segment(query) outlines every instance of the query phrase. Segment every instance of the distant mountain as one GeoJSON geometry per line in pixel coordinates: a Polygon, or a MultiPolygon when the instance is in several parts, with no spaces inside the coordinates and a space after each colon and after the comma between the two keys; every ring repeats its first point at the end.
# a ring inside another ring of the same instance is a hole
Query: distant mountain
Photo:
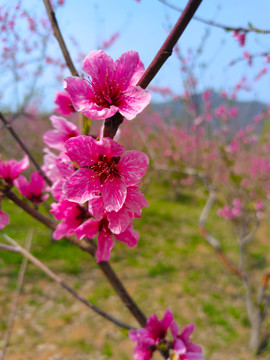
{"type": "MultiPolygon", "coordinates": [[[[263,112],[267,109],[267,104],[257,101],[241,101],[226,99],[216,92],[212,92],[210,99],[213,105],[212,108],[214,112],[219,106],[223,104],[227,106],[228,108],[235,107],[238,109],[238,114],[235,120],[235,129],[239,129],[245,127],[249,124],[251,124],[254,117],[259,114],[263,112]]],[[[188,111],[187,104],[183,99],[179,98],[179,99],[175,101],[171,101],[155,103],[151,104],[153,110],[157,111],[161,114],[167,114],[162,116],[168,121],[174,123],[180,123],[187,127],[192,125],[195,118],[191,116],[188,111]]],[[[202,94],[197,94],[192,96],[192,102],[196,107],[196,112],[198,115],[204,112],[204,103],[202,98],[202,94]]],[[[214,128],[218,126],[215,118],[211,123],[214,128]]],[[[264,123],[261,123],[259,127],[261,129],[264,123]]]]}

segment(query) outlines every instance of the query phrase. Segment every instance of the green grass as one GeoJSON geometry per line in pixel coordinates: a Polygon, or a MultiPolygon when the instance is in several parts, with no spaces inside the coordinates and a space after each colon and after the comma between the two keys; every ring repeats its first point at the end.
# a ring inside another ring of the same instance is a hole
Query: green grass
{"type": "MultiPolygon", "coordinates": [[[[148,316],[154,313],[161,317],[167,308],[171,308],[181,328],[192,322],[196,322],[196,330],[194,334],[194,341],[202,345],[208,359],[215,354],[231,354],[231,358],[237,360],[246,356],[238,354],[239,348],[244,349],[249,337],[249,322],[246,314],[243,288],[238,278],[228,272],[219,261],[212,250],[201,237],[198,230],[198,219],[206,198],[204,194],[195,190],[190,193],[177,194],[179,200],[174,200],[173,194],[168,192],[166,188],[160,184],[153,187],[146,196],[150,206],[143,210],[142,218],[135,221],[135,228],[140,232],[140,239],[137,247],[131,250],[123,243],[117,242],[112,252],[111,263],[131,294],[148,316]]],[[[8,200],[3,200],[3,210],[11,214],[11,224],[0,233],[0,241],[4,241],[1,233],[6,233],[23,244],[30,228],[35,229],[31,250],[33,254],[68,282],[94,304],[116,315],[124,321],[136,325],[90,256],[65,240],[51,241],[52,232],[17,208],[8,200]]],[[[41,315],[40,324],[44,324],[45,332],[47,318],[60,318],[66,325],[57,329],[57,334],[63,332],[63,340],[68,333],[67,327],[71,326],[79,320],[81,311],[89,311],[84,308],[70,310],[73,299],[55,284],[54,306],[42,314],[43,305],[53,296],[47,294],[45,284],[52,284],[39,269],[32,265],[27,270],[25,281],[28,287],[26,291],[27,299],[25,303],[37,312],[36,319],[41,315]]],[[[88,320],[80,320],[89,330],[81,340],[70,339],[63,342],[54,339],[54,335],[49,332],[46,336],[51,336],[49,341],[57,343],[59,347],[63,346],[74,347],[86,352],[90,359],[92,352],[99,351],[100,356],[112,359],[130,359],[133,344],[126,350],[121,348],[121,342],[127,340],[127,333],[109,325],[105,320],[99,318],[93,322],[91,311],[88,320]],[[88,342],[99,333],[104,334],[99,343],[88,342]]],[[[8,296],[16,287],[17,277],[21,256],[17,254],[1,251],[0,275],[9,279],[0,294],[0,310],[7,314],[8,296]]],[[[238,260],[237,244],[228,223],[217,216],[215,206],[207,223],[209,229],[220,242],[223,248],[235,264],[238,260]]],[[[249,259],[254,276],[265,268],[269,259],[269,250],[263,239],[250,248],[249,259]]],[[[4,331],[7,318],[1,318],[0,323],[0,330],[4,331]]],[[[33,331],[33,343],[37,335],[33,331]]]]}

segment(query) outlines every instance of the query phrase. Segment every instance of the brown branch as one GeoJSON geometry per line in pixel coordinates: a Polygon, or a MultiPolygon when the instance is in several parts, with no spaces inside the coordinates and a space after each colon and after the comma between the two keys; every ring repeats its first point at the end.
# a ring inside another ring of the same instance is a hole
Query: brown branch
{"type": "MultiPolygon", "coordinates": [[[[97,264],[104,274],[124,304],[139,323],[140,325],[144,327],[146,323],[146,317],[135,302],[131,297],[114,271],[111,266],[109,262],[99,262],[97,264]]],[[[30,215],[42,223],[46,226],[54,230],[56,228],[56,224],[52,220],[45,216],[22,200],[13,192],[10,190],[4,194],[17,205],[27,212],[30,215]]],[[[72,237],[66,237],[65,239],[77,246],[82,250],[90,254],[95,258],[96,250],[96,246],[93,239],[87,239],[79,240],[74,236],[72,237]]]]}
{"type": "MultiPolygon", "coordinates": [[[[27,258],[23,258],[19,272],[17,282],[17,287],[15,295],[13,301],[9,318],[3,346],[0,356],[0,360],[4,360],[5,354],[9,343],[10,337],[15,319],[17,312],[18,303],[21,292],[25,272],[27,264],[27,258]]],[[[30,248],[32,240],[33,234],[33,229],[30,229],[30,230],[27,236],[26,243],[26,250],[28,251],[30,248]]]]}
{"type": "Polygon", "coordinates": [[[155,76],[165,62],[172,53],[174,47],[178,40],[181,36],[188,24],[194,15],[202,0],[189,0],[186,6],[178,20],[173,28],[162,46],[153,60],[139,81],[137,85],[143,88],[146,88],[155,76]]]}
{"type": "MultiPolygon", "coordinates": [[[[251,25],[247,28],[248,27],[235,27],[219,23],[196,16],[193,16],[193,19],[200,22],[204,23],[204,24],[220,28],[226,31],[234,31],[246,33],[253,32],[264,34],[269,34],[270,30],[265,30],[257,28],[251,25]]],[[[177,11],[182,12],[184,11],[180,8],[172,4],[165,0],[157,0],[159,1],[165,5],[177,11]]]]}
{"type": "MultiPolygon", "coordinates": [[[[165,62],[172,54],[173,48],[179,39],[193,16],[200,4],[202,0],[189,0],[184,10],[173,28],[158,52],[151,63],[142,76],[137,85],[145,89],[153,79],[156,75],[165,62]]],[[[120,126],[123,121],[123,116],[117,112],[115,115],[110,118],[105,120],[104,129],[103,136],[113,138],[115,135],[119,126],[120,126]]]]}
{"type": "Polygon", "coordinates": [[[2,194],[7,197],[14,202],[14,203],[25,211],[37,220],[45,225],[51,229],[55,230],[56,226],[56,225],[52,220],[41,213],[22,200],[12,191],[8,189],[7,191],[2,194]]]}
{"type": "Polygon", "coordinates": [[[265,57],[269,56],[269,52],[260,52],[262,53],[253,54],[249,54],[251,55],[247,58],[246,58],[242,56],[231,61],[230,61],[228,65],[231,66],[232,66],[238,63],[243,61],[247,61],[248,63],[252,63],[252,61],[256,58],[261,57],[265,57]]]}
{"type": "Polygon", "coordinates": [[[29,150],[26,146],[22,141],[11,125],[0,111],[0,118],[1,120],[4,124],[6,128],[20,146],[23,150],[28,156],[40,174],[45,180],[50,187],[52,184],[51,180],[48,178],[35,159],[29,150]]]}
{"type": "Polygon", "coordinates": [[[71,294],[78,300],[84,304],[98,314],[122,328],[128,329],[133,329],[133,328],[108,314],[103,311],[97,307],[81,296],[72,288],[57,275],[53,272],[47,267],[39,260],[31,254],[28,250],[21,247],[15,240],[4,234],[4,239],[14,246],[24,257],[32,262],[36,266],[41,270],[50,278],[62,287],[71,294]]]}
{"type": "Polygon", "coordinates": [[[71,57],[67,48],[61,32],[56,18],[55,13],[50,2],[50,0],[43,0],[49,20],[51,24],[53,31],[55,37],[58,42],[67,65],[70,71],[73,76],[78,76],[78,73],[72,61],[71,57]]]}
{"type": "Polygon", "coordinates": [[[267,269],[263,275],[260,286],[258,294],[257,302],[259,305],[262,304],[263,301],[265,297],[266,290],[270,280],[270,269],[267,269]]]}

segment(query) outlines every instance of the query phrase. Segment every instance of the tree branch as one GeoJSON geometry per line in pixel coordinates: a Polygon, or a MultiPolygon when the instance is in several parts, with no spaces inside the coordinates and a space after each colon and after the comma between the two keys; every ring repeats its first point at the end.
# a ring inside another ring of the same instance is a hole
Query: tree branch
{"type": "MultiPolygon", "coordinates": [[[[193,16],[193,19],[200,22],[204,23],[204,24],[220,28],[226,31],[234,31],[246,33],[253,32],[264,34],[269,34],[270,30],[265,30],[257,28],[251,25],[247,28],[248,27],[233,27],[228,25],[217,23],[213,21],[202,18],[197,16],[193,16]]],[[[172,4],[165,0],[157,0],[159,1],[165,5],[177,11],[182,12],[184,10],[172,4]]]]}
{"type": "Polygon", "coordinates": [[[133,328],[108,314],[103,311],[97,307],[81,296],[72,288],[57,275],[53,272],[27,250],[22,247],[13,239],[7,235],[3,234],[5,240],[12,244],[17,251],[22,254],[25,258],[29,260],[36,266],[41,270],[50,278],[57,283],[76,298],[78,300],[83,303],[89,308],[90,308],[95,312],[118,326],[122,328],[128,329],[133,329],[133,328]]]}
{"type": "Polygon", "coordinates": [[[51,24],[53,31],[55,37],[60,47],[65,60],[68,67],[70,71],[73,76],[79,76],[77,71],[72,61],[71,57],[67,48],[61,32],[56,18],[55,13],[50,2],[50,0],[43,0],[49,20],[51,24]]]}
{"type": "MultiPolygon", "coordinates": [[[[104,274],[124,304],[139,323],[143,328],[146,323],[146,317],[135,302],[131,297],[114,271],[111,266],[109,262],[99,262],[97,264],[104,274]]],[[[22,200],[13,192],[10,190],[5,193],[7,197],[24,210],[30,215],[51,229],[55,230],[56,226],[55,222],[50,219],[42,214],[38,211],[30,206],[22,200]]],[[[82,250],[90,254],[95,258],[96,251],[96,247],[95,242],[91,239],[86,238],[81,240],[79,240],[74,236],[64,238],[71,243],[77,246],[82,250]]]]}
{"type": "MultiPolygon", "coordinates": [[[[182,34],[196,11],[200,4],[202,0],[189,0],[184,10],[173,28],[158,52],[151,63],[146,70],[137,84],[139,86],[145,89],[153,79],[168,58],[172,54],[173,48],[182,34]]],[[[103,136],[113,138],[115,135],[119,126],[120,126],[124,119],[122,115],[117,113],[113,116],[105,120],[103,136]]]]}

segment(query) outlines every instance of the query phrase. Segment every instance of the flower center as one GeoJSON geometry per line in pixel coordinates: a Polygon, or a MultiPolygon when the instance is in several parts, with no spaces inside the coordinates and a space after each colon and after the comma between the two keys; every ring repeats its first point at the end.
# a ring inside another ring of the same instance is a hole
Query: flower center
{"type": "Polygon", "coordinates": [[[119,157],[115,157],[109,158],[105,155],[99,155],[98,161],[89,167],[91,169],[95,172],[96,172],[100,179],[101,184],[103,184],[107,178],[120,177],[119,170],[118,172],[117,165],[120,160],[120,155],[119,157]]]}

